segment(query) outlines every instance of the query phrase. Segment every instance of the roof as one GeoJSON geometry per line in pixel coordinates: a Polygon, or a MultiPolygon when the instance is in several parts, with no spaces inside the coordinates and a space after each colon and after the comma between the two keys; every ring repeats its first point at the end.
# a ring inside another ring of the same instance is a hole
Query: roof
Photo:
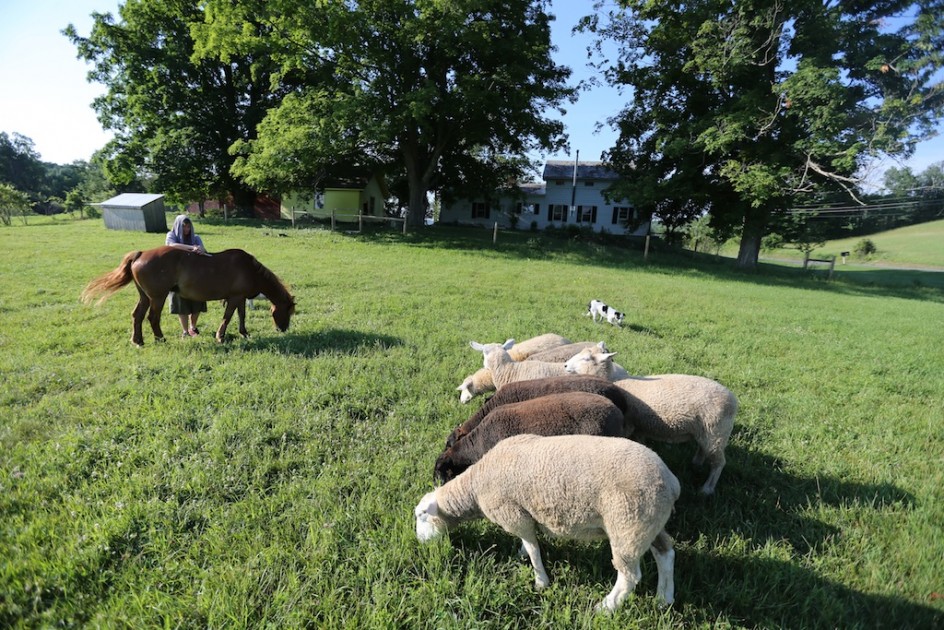
{"type": "MultiPolygon", "coordinates": [[[[619,180],[619,174],[605,166],[602,161],[578,161],[577,166],[577,180],[619,180]]],[[[546,164],[542,177],[545,181],[566,179],[571,181],[574,176],[574,162],[562,160],[549,160],[546,164]]]]}
{"type": "Polygon", "coordinates": [[[163,199],[164,195],[158,194],[134,193],[123,193],[100,203],[96,205],[107,207],[120,207],[124,208],[135,207],[143,207],[157,200],[163,199]]]}

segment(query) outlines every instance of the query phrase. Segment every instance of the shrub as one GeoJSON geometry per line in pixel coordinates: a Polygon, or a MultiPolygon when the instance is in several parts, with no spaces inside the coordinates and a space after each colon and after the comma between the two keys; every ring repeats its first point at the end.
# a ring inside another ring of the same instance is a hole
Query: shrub
{"type": "Polygon", "coordinates": [[[878,251],[876,246],[872,240],[867,238],[859,241],[855,246],[854,250],[857,255],[865,257],[875,254],[878,251]]]}

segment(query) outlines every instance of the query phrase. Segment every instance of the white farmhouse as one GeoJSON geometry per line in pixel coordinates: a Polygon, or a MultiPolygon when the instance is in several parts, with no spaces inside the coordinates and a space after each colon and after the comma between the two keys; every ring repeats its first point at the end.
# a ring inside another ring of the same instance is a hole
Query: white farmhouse
{"type": "Polygon", "coordinates": [[[440,209],[439,222],[448,224],[492,226],[497,222],[500,227],[513,227],[523,230],[575,226],[616,234],[645,235],[648,231],[648,221],[641,217],[628,199],[606,199],[604,192],[619,176],[597,161],[551,161],[546,163],[543,174],[543,183],[530,183],[519,185],[517,195],[505,194],[488,200],[484,198],[458,201],[440,209]]]}

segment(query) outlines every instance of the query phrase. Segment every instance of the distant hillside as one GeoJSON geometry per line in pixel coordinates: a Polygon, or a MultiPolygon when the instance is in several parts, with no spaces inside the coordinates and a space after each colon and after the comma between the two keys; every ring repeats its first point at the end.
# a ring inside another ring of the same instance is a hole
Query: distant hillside
{"type": "Polygon", "coordinates": [[[931,222],[899,228],[867,236],[861,236],[827,242],[824,247],[814,252],[814,256],[838,254],[844,251],[854,252],[857,243],[867,238],[875,244],[878,250],[868,261],[920,266],[944,267],[944,220],[931,222]]]}
{"type": "MultiPolygon", "coordinates": [[[[851,257],[848,262],[875,263],[883,263],[906,266],[944,268],[944,220],[931,222],[899,228],[885,232],[830,241],[813,252],[813,257],[839,256],[843,251],[854,252],[858,243],[865,239],[870,239],[878,249],[877,253],[867,258],[851,257]]],[[[761,251],[761,258],[778,259],[802,260],[802,253],[795,249],[786,249],[766,250],[761,251]]],[[[729,243],[723,250],[724,255],[737,255],[736,243],[729,243]]]]}

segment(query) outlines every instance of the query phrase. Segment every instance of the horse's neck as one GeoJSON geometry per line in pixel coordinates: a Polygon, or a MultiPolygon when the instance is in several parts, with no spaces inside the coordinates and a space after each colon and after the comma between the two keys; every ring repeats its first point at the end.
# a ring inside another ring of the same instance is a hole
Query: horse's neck
{"type": "Polygon", "coordinates": [[[270,271],[263,267],[260,269],[261,275],[261,280],[262,288],[260,292],[266,296],[272,303],[288,301],[288,292],[285,288],[270,271]]]}

